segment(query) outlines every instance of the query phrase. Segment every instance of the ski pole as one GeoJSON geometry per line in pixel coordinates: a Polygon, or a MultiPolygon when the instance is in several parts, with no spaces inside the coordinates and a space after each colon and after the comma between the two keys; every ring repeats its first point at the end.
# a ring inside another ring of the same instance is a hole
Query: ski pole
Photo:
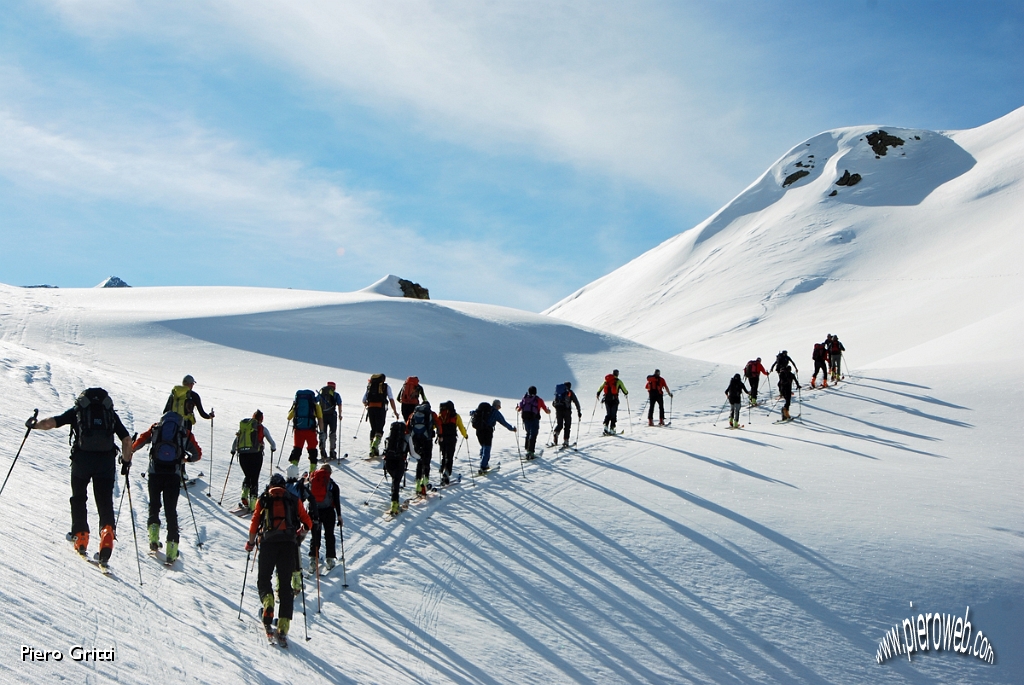
{"type": "MultiPolygon", "coordinates": [[[[578,440],[580,431],[581,421],[581,416],[582,415],[578,414],[577,419],[577,429],[576,434],[577,432],[576,439],[573,444],[574,448],[578,443],[578,440]]],[[[571,415],[571,406],[570,408],[570,417],[571,415]]]]}
{"type": "Polygon", "coordinates": [[[592,415],[590,420],[588,420],[588,435],[590,434],[592,425],[593,419],[596,413],[596,409],[599,403],[597,399],[595,399],[595,403],[594,407],[592,411],[592,415]]]}
{"type": "Polygon", "coordinates": [[[343,523],[339,527],[339,534],[341,549],[343,572],[343,588],[348,588],[346,562],[344,542],[344,527],[343,523]]]}
{"type": "Polygon", "coordinates": [[[243,585],[240,598],[238,618],[240,620],[242,620],[241,614],[242,612],[242,606],[244,599],[244,595],[246,587],[248,570],[249,570],[249,565],[252,554],[252,550],[247,551],[247,557],[245,567],[245,571],[243,577],[243,585]]]}
{"type": "Polygon", "coordinates": [[[0,485],[0,496],[6,486],[6,485],[26,441],[37,421],[39,409],[35,409],[33,415],[26,423],[27,430],[6,477],[1,487],[0,485]]]}
{"type": "Polygon", "coordinates": [[[213,417],[214,408],[211,406],[210,410],[211,414],[210,422],[211,426],[210,443],[210,457],[209,466],[210,472],[209,476],[210,482],[210,486],[205,494],[212,499],[212,487],[213,477],[212,473],[213,471],[212,467],[214,452],[214,415],[213,417]]]}
{"type": "Polygon", "coordinates": [[[796,418],[800,418],[802,415],[802,393],[800,387],[798,383],[797,389],[798,399],[798,414],[796,418]]]}
{"type": "Polygon", "coordinates": [[[136,556],[138,569],[140,580],[140,588],[143,584],[141,569],[140,555],[138,546],[135,516],[130,491],[130,484],[128,474],[127,472],[125,475],[125,488],[128,493],[129,503],[132,522],[133,537],[136,550],[136,556]]]}
{"type": "Polygon", "coordinates": [[[115,531],[119,521],[119,517],[121,512],[125,494],[125,489],[122,489],[122,494],[120,498],[117,514],[115,518],[115,531]]]}
{"type": "Polygon", "coordinates": [[[361,415],[360,420],[357,425],[357,429],[352,439],[355,440],[358,438],[358,433],[364,418],[365,418],[367,411],[366,407],[364,407],[361,415]]]}
{"type": "Polygon", "coordinates": [[[627,409],[627,417],[631,435],[633,434],[631,411],[629,404],[628,395],[626,395],[627,409]]]}
{"type": "Polygon", "coordinates": [[[276,462],[275,467],[279,469],[280,465],[280,459],[283,454],[284,450],[284,446],[286,445],[287,439],[288,431],[291,427],[291,422],[289,421],[286,426],[286,430],[284,434],[284,438],[283,438],[281,443],[282,447],[282,455],[278,455],[277,464],[276,462]]]}
{"type": "MultiPolygon", "coordinates": [[[[476,470],[474,467],[471,455],[469,446],[467,445],[467,461],[469,464],[469,471],[471,478],[471,480],[475,481],[477,477],[476,474],[476,470]]],[[[463,443],[468,443],[466,438],[464,438],[463,443]]]]}
{"type": "Polygon", "coordinates": [[[517,448],[517,452],[519,456],[519,460],[523,477],[526,479],[525,473],[525,469],[523,463],[522,453],[520,448],[518,427],[520,423],[519,418],[519,414],[517,411],[516,442],[517,448]]]}
{"type": "Polygon", "coordinates": [[[388,475],[387,469],[384,469],[384,473],[378,483],[368,496],[366,502],[365,500],[364,505],[368,506],[370,504],[370,500],[380,486],[388,475]]]}
{"type": "Polygon", "coordinates": [[[669,420],[670,424],[674,419],[674,395],[670,395],[670,403],[669,420]]]}
{"type": "Polygon", "coordinates": [[[233,452],[229,461],[229,465],[222,490],[222,493],[217,505],[221,506],[226,492],[226,488],[228,480],[235,456],[233,452]]]}
{"type": "MultiPolygon", "coordinates": [[[[316,551],[316,556],[314,561],[317,587],[317,614],[321,613],[321,598],[320,579],[319,546],[316,551]]],[[[321,522],[317,521],[316,525],[319,529],[321,542],[323,539],[323,527],[321,522]]]]}
{"type": "Polygon", "coordinates": [[[722,408],[719,413],[719,414],[716,418],[715,422],[713,422],[713,426],[717,426],[717,421],[721,419],[720,418],[725,409],[728,404],[728,398],[727,401],[723,404],[722,408]]]}
{"type": "Polygon", "coordinates": [[[773,401],[766,414],[766,417],[771,415],[771,414],[775,407],[782,398],[781,393],[780,396],[773,401]]]}
{"type": "MultiPolygon", "coordinates": [[[[297,563],[300,569],[300,577],[301,581],[300,585],[301,589],[304,625],[305,641],[310,641],[308,633],[305,590],[305,585],[304,578],[301,573],[301,566],[299,563],[299,551],[296,547],[297,563]]],[[[290,578],[288,582],[291,582],[290,578]]]]}
{"type": "Polygon", "coordinates": [[[193,522],[197,537],[197,547],[201,549],[203,545],[201,540],[196,521],[187,484],[182,473],[181,478],[182,486],[186,493],[186,497],[190,510],[192,516],[193,522]]]}

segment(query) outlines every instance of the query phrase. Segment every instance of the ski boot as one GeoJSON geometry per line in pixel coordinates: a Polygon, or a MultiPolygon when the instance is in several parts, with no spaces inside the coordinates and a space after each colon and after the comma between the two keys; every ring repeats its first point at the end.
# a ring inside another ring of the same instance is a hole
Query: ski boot
{"type": "Polygon", "coordinates": [[[653,427],[654,423],[653,424],[653,419],[649,419],[648,421],[648,425],[652,427],[653,427]]]}
{"type": "Polygon", "coordinates": [[[391,507],[390,512],[393,516],[398,514],[400,510],[400,505],[398,501],[391,501],[391,507]]]}
{"type": "Polygon", "coordinates": [[[108,525],[102,528],[100,540],[100,549],[98,559],[104,566],[111,556],[115,538],[114,526],[108,525]]]}
{"type": "Polygon", "coordinates": [[[72,539],[74,548],[81,556],[86,556],[89,543],[89,531],[83,531],[73,534],[72,539]]]}
{"type": "Polygon", "coordinates": [[[160,548],[159,536],[160,532],[160,525],[157,523],[153,523],[148,526],[149,549],[154,552],[160,548]]]}
{"type": "Polygon", "coordinates": [[[291,619],[282,617],[278,619],[278,623],[276,637],[278,645],[284,648],[288,647],[287,635],[289,631],[291,619]]]}
{"type": "Polygon", "coordinates": [[[328,571],[332,570],[335,567],[336,563],[336,559],[334,558],[327,558],[326,563],[326,567],[328,571]]]}
{"type": "Polygon", "coordinates": [[[293,572],[291,581],[292,585],[293,592],[298,593],[302,591],[302,572],[298,570],[293,572]]]}
{"type": "Polygon", "coordinates": [[[178,549],[179,545],[178,541],[173,541],[168,539],[166,543],[166,559],[165,563],[169,565],[175,562],[178,557],[178,549]]]}

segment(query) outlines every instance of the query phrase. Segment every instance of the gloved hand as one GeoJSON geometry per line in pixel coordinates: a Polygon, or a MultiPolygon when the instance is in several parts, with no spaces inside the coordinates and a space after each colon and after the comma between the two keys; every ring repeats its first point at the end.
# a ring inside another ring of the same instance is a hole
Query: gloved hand
{"type": "Polygon", "coordinates": [[[30,430],[35,428],[37,421],[38,410],[36,410],[34,414],[25,421],[25,426],[30,430]]]}
{"type": "Polygon", "coordinates": [[[255,547],[255,542],[251,539],[247,541],[245,545],[245,550],[248,552],[252,552],[255,547]]]}
{"type": "Polygon", "coordinates": [[[132,464],[131,459],[126,461],[122,459],[121,462],[122,465],[120,471],[121,475],[126,476],[128,475],[132,464]]]}
{"type": "Polygon", "coordinates": [[[215,418],[215,413],[212,409],[209,413],[209,416],[211,420],[215,418]]]}
{"type": "Polygon", "coordinates": [[[578,412],[577,416],[578,420],[581,420],[582,416],[582,413],[580,412],[578,412]]]}
{"type": "Polygon", "coordinates": [[[339,527],[339,529],[344,527],[344,521],[340,514],[339,514],[337,518],[337,522],[339,527]]]}
{"type": "Polygon", "coordinates": [[[302,543],[308,531],[305,527],[300,527],[297,536],[297,541],[300,545],[302,543]]]}

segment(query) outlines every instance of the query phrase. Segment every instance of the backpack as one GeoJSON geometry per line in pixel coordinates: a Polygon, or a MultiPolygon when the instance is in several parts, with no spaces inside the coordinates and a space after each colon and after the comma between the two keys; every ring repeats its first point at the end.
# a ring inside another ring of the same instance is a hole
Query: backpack
{"type": "Polygon", "coordinates": [[[188,406],[189,392],[189,387],[182,385],[174,387],[171,392],[170,401],[170,411],[174,411],[183,417],[187,417],[191,412],[188,406]]]}
{"type": "Polygon", "coordinates": [[[824,360],[825,354],[825,348],[823,344],[819,343],[815,343],[812,355],[812,359],[816,361],[820,361],[824,360]]]}
{"type": "Polygon", "coordinates": [[[185,442],[187,438],[187,432],[184,427],[185,419],[175,411],[166,412],[152,430],[150,456],[154,473],[168,474],[176,472],[185,455],[185,442]]]}
{"type": "Polygon", "coordinates": [[[382,407],[387,397],[387,386],[383,374],[374,374],[370,379],[367,386],[367,400],[368,404],[376,404],[382,407]]]}
{"type": "Polygon", "coordinates": [[[83,391],[76,400],[73,444],[80,450],[90,452],[108,452],[115,449],[114,432],[116,421],[112,401],[106,391],[101,388],[90,388],[83,391]]]}
{"type": "Polygon", "coordinates": [[[755,374],[754,369],[756,364],[756,360],[750,360],[744,368],[744,376],[749,379],[753,378],[758,374],[755,374]]]}
{"type": "Polygon", "coordinates": [[[555,407],[569,407],[569,402],[568,391],[564,383],[556,385],[554,398],[552,404],[555,407]]]}
{"type": "Polygon", "coordinates": [[[307,430],[317,428],[316,411],[316,404],[314,392],[308,389],[298,391],[295,396],[295,411],[293,421],[293,426],[295,430],[307,430]]]}
{"type": "Polygon", "coordinates": [[[404,468],[408,446],[405,438],[406,432],[406,427],[404,423],[398,421],[391,423],[389,436],[385,441],[383,465],[386,470],[391,471],[398,471],[400,467],[404,468]]]}
{"type": "Polygon", "coordinates": [[[329,473],[323,469],[319,469],[312,474],[310,478],[310,493],[314,501],[319,508],[327,508],[333,505],[331,497],[331,478],[329,473]]]}
{"type": "Polygon", "coordinates": [[[647,376],[647,383],[645,389],[649,392],[656,392],[661,395],[661,376],[656,376],[652,375],[647,376]]]}
{"type": "Polygon", "coordinates": [[[608,396],[617,397],[618,391],[618,378],[613,374],[608,374],[605,378],[604,389],[605,395],[608,396]]]}
{"type": "Polygon", "coordinates": [[[409,423],[413,436],[420,438],[425,437],[432,438],[434,434],[433,427],[433,416],[429,404],[424,403],[417,406],[409,418],[409,423]]]}
{"type": "Polygon", "coordinates": [[[236,445],[238,454],[257,454],[263,451],[261,430],[261,426],[259,422],[252,418],[247,418],[240,421],[236,445]]]}
{"type": "Polygon", "coordinates": [[[418,404],[419,394],[419,382],[418,377],[410,376],[407,379],[400,394],[400,402],[404,404],[418,404]]]}
{"type": "Polygon", "coordinates": [[[264,493],[260,495],[259,502],[262,508],[262,514],[260,526],[261,538],[263,542],[282,540],[294,540],[298,527],[298,497],[284,487],[277,486],[272,488],[268,485],[264,493]]]}
{"type": "Polygon", "coordinates": [[[834,355],[840,354],[843,349],[842,344],[837,337],[833,337],[831,345],[831,353],[834,355]]]}
{"type": "Polygon", "coordinates": [[[339,403],[337,393],[328,387],[323,387],[317,397],[317,400],[324,414],[335,411],[339,403]]]}
{"type": "Polygon", "coordinates": [[[789,355],[783,352],[777,353],[775,364],[776,368],[780,369],[784,366],[789,366],[789,355]]]}
{"type": "Polygon", "coordinates": [[[520,402],[520,410],[524,420],[539,418],[539,398],[535,395],[526,394],[520,402]]]}
{"type": "Polygon", "coordinates": [[[491,404],[487,402],[481,402],[475,411],[471,412],[471,426],[476,429],[481,429],[489,427],[489,421],[492,408],[491,404]]]}

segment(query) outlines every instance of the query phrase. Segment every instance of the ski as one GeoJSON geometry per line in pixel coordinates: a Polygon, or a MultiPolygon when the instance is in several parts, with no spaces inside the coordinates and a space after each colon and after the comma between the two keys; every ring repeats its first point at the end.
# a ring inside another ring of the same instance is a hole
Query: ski
{"type": "Polygon", "coordinates": [[[602,434],[603,437],[620,436],[625,433],[625,429],[622,430],[610,432],[606,430],[602,434]]]}
{"type": "Polygon", "coordinates": [[[744,423],[739,425],[731,426],[727,426],[726,428],[731,430],[740,429],[744,428],[745,427],[744,423]]]}
{"type": "MultiPolygon", "coordinates": [[[[91,557],[87,553],[81,553],[72,547],[73,552],[82,559],[87,562],[92,566],[98,569],[105,575],[113,577],[113,575],[106,562],[100,562],[98,558],[98,552],[91,557]]],[[[66,538],[69,542],[73,542],[74,538],[72,533],[66,533],[66,538]]]]}
{"type": "Polygon", "coordinates": [[[445,484],[442,484],[435,489],[444,489],[452,486],[461,483],[462,477],[461,473],[451,478],[449,482],[445,484]]]}
{"type": "Polygon", "coordinates": [[[285,635],[279,632],[275,632],[275,636],[276,644],[283,649],[288,649],[289,645],[288,641],[285,635]]]}
{"type": "Polygon", "coordinates": [[[166,555],[164,552],[157,550],[150,550],[147,555],[169,568],[174,567],[178,561],[182,559],[182,555],[179,553],[178,557],[173,561],[168,562],[166,555]]]}
{"type": "Polygon", "coordinates": [[[500,470],[501,462],[498,462],[496,465],[485,470],[478,470],[477,475],[480,476],[485,476],[489,474],[492,474],[500,470]]]}
{"type": "Polygon", "coordinates": [[[402,513],[408,510],[411,499],[407,499],[402,501],[399,507],[399,511],[396,515],[391,513],[390,508],[384,512],[383,517],[386,521],[391,521],[398,517],[402,513]]]}

